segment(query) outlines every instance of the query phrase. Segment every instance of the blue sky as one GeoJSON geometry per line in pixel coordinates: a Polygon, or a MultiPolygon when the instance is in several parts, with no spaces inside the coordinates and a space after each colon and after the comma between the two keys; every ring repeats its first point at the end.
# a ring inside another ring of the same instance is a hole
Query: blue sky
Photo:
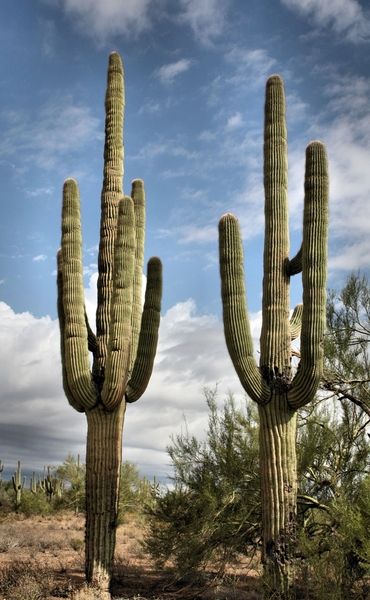
{"type": "MultiPolygon", "coordinates": [[[[153,0],[2,0],[0,10],[0,40],[3,58],[0,64],[0,258],[0,328],[1,334],[0,457],[11,472],[18,458],[30,469],[60,461],[69,452],[84,452],[85,421],[69,407],[62,393],[56,308],[55,257],[60,241],[61,189],[67,176],[78,179],[82,201],[85,278],[88,308],[93,313],[103,160],[104,102],[108,56],[113,49],[121,54],[125,71],[126,102],[124,131],[125,153],[124,192],[130,193],[131,179],[144,178],[147,196],[146,258],[159,254],[164,264],[163,316],[158,357],[152,381],[144,397],[127,411],[124,439],[124,457],[137,463],[145,475],[164,475],[168,470],[165,450],[170,434],[180,430],[183,411],[193,432],[202,435],[207,415],[201,388],[220,382],[220,400],[228,388],[243,395],[223,343],[216,225],[223,212],[235,212],[243,228],[248,303],[257,349],[260,321],[263,226],[262,147],[264,88],[268,75],[278,73],[283,77],[286,89],[290,176],[291,254],[300,246],[305,146],[313,139],[319,139],[327,145],[331,186],[329,286],[339,287],[352,269],[369,273],[370,257],[369,165],[370,161],[370,12],[363,0],[153,0]]],[[[300,280],[292,284],[292,308],[301,298],[300,280]]]]}

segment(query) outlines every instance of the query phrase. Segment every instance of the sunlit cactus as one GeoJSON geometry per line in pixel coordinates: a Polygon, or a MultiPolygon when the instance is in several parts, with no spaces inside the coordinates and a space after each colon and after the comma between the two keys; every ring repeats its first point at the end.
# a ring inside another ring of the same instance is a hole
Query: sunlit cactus
{"type": "Polygon", "coordinates": [[[296,411],[310,402],[315,396],[323,370],[323,354],[322,343],[325,326],[328,227],[328,172],[326,150],[320,141],[311,142],[306,149],[305,189],[302,246],[294,258],[289,259],[288,184],[287,142],[285,119],[285,103],[283,82],[277,74],[268,79],[266,89],[264,141],[265,231],[262,313],[262,328],[260,342],[260,362],[256,363],[247,309],[244,277],[242,239],[239,225],[235,216],[227,214],[220,219],[219,230],[220,266],[225,339],[232,361],[245,391],[258,404],[260,419],[260,454],[263,539],[263,557],[268,585],[268,596],[283,598],[293,598],[292,587],[296,525],[297,476],[296,469],[296,411]],[[291,276],[302,271],[303,305],[298,305],[290,319],[289,289],[291,276]],[[291,342],[300,335],[300,357],[297,373],[293,374],[291,342]]]}
{"type": "Polygon", "coordinates": [[[123,131],[124,87],[122,63],[118,53],[111,53],[109,62],[107,91],[105,100],[106,114],[104,161],[104,176],[101,200],[101,212],[96,323],[96,334],[90,327],[85,310],[82,259],[82,243],[79,192],[76,180],[69,179],[64,183],[63,197],[61,249],[58,254],[58,310],[61,334],[61,347],[64,389],[69,402],[77,411],[86,413],[88,424],[86,464],[86,577],[107,592],[112,572],[118,504],[119,481],[122,447],[122,432],[126,403],[138,400],[144,392],[151,376],[157,345],[160,316],[162,284],[162,266],[159,258],[151,258],[148,263],[145,302],[142,310],[142,270],[144,259],[145,215],[145,194],[143,181],[133,180],[131,196],[124,196],[122,187],[123,167],[123,131]],[[89,351],[94,355],[91,367],[89,351]]]}

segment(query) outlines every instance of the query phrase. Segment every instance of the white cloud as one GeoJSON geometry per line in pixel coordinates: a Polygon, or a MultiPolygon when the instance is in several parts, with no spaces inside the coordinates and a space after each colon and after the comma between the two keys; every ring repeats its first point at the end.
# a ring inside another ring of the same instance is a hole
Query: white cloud
{"type": "Polygon", "coordinates": [[[100,43],[105,42],[106,38],[112,35],[116,35],[123,34],[129,37],[135,36],[150,27],[150,21],[148,12],[150,6],[154,2],[151,0],[57,0],[64,11],[84,34],[97,39],[100,43]]]}
{"type": "Polygon", "coordinates": [[[276,59],[270,56],[266,50],[261,48],[249,50],[236,46],[229,51],[225,57],[226,61],[232,63],[235,69],[235,73],[228,79],[228,83],[240,87],[244,90],[246,86],[248,89],[265,86],[266,78],[272,74],[272,70],[276,63],[276,59]]]}
{"type": "Polygon", "coordinates": [[[210,225],[201,226],[191,225],[183,225],[181,226],[177,226],[170,229],[164,229],[158,230],[157,235],[159,238],[172,237],[180,244],[201,243],[206,243],[213,242],[217,237],[217,227],[210,225]]]}
{"type": "Polygon", "coordinates": [[[152,114],[157,114],[161,109],[160,104],[149,98],[146,98],[142,106],[139,110],[139,114],[147,113],[152,114]]]}
{"type": "Polygon", "coordinates": [[[229,118],[227,122],[227,127],[231,129],[235,129],[245,124],[244,123],[242,116],[240,112],[237,112],[236,114],[230,117],[229,118]]]}
{"type": "Polygon", "coordinates": [[[41,33],[40,37],[41,41],[41,46],[42,54],[47,57],[52,58],[55,53],[55,43],[57,35],[55,24],[53,21],[41,18],[40,17],[38,21],[41,33]]]}
{"type": "Polygon", "coordinates": [[[228,2],[225,0],[180,0],[180,4],[183,10],[179,18],[180,22],[187,23],[192,29],[197,40],[204,44],[209,44],[223,33],[225,25],[225,19],[228,2]]]}
{"type": "Polygon", "coordinates": [[[331,26],[336,33],[341,33],[345,32],[345,37],[352,42],[358,42],[369,39],[370,33],[370,20],[368,14],[364,12],[362,5],[356,0],[281,0],[287,7],[305,16],[311,17],[316,24],[321,28],[331,26]]]}
{"type": "Polygon", "coordinates": [[[50,187],[43,187],[31,190],[27,189],[25,191],[26,195],[30,197],[37,197],[46,195],[50,195],[54,193],[54,188],[50,187]]]}
{"type": "Polygon", "coordinates": [[[48,169],[54,168],[58,160],[62,156],[69,152],[77,150],[93,140],[101,139],[102,135],[99,129],[100,121],[91,115],[89,107],[75,104],[71,96],[67,95],[63,97],[56,97],[43,106],[36,115],[26,114],[14,111],[3,112],[1,116],[9,124],[0,141],[0,156],[8,156],[21,155],[24,160],[34,162],[40,167],[48,169]]]}
{"type": "MultiPolygon", "coordinates": [[[[193,299],[172,306],[162,318],[156,362],[149,386],[145,394],[137,403],[128,406],[124,431],[123,458],[136,462],[144,474],[164,477],[168,473],[166,448],[171,434],[180,430],[184,412],[194,434],[201,436],[207,424],[208,411],[202,392],[204,386],[212,387],[219,381],[220,402],[229,388],[239,396],[244,396],[227,351],[223,333],[223,326],[214,315],[199,315],[193,299]]],[[[21,459],[24,469],[42,469],[44,464],[55,464],[64,459],[68,452],[84,454],[86,431],[85,417],[72,409],[64,396],[62,388],[58,322],[47,317],[36,319],[29,313],[16,314],[4,303],[0,301],[0,334],[2,342],[0,349],[0,376],[2,383],[0,391],[0,456],[7,467],[15,467],[17,459],[21,459]]],[[[95,314],[95,280],[92,280],[85,297],[91,325],[95,314]]],[[[259,336],[260,314],[250,316],[254,338],[259,336]]]]}
{"type": "Polygon", "coordinates": [[[41,254],[36,256],[31,260],[38,262],[42,262],[48,259],[47,255],[43,254],[41,254]]]}
{"type": "Polygon", "coordinates": [[[44,464],[51,464],[64,458],[71,448],[80,452],[83,448],[86,427],[82,416],[72,412],[64,396],[61,380],[61,366],[59,352],[59,331],[58,322],[46,317],[37,320],[28,312],[16,314],[4,302],[0,302],[0,328],[2,343],[0,347],[0,370],[2,383],[0,393],[1,419],[0,424],[0,454],[6,467],[15,466],[17,459],[21,459],[24,467],[30,469],[42,469],[44,464]]]}
{"type": "Polygon", "coordinates": [[[164,65],[155,71],[155,76],[157,76],[163,84],[169,84],[173,83],[174,78],[180,74],[186,71],[190,68],[191,63],[191,59],[180,59],[179,61],[171,63],[164,65]]]}

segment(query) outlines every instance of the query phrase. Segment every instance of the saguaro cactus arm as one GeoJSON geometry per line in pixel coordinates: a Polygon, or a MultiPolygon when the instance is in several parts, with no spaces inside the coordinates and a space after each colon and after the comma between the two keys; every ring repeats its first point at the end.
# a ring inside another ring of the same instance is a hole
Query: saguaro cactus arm
{"type": "Polygon", "coordinates": [[[131,197],[133,201],[135,214],[136,237],[135,266],[133,285],[132,318],[131,353],[130,364],[130,370],[131,372],[136,356],[140,330],[142,310],[142,276],[144,260],[145,224],[146,215],[145,212],[145,192],[143,180],[137,179],[132,182],[131,197]]]}
{"type": "Polygon", "coordinates": [[[329,191],[327,157],[325,148],[321,142],[315,141],[309,144],[306,151],[305,195],[304,206],[302,257],[303,309],[301,340],[301,357],[299,369],[288,393],[288,402],[294,408],[302,407],[311,401],[315,396],[323,371],[323,349],[322,345],[326,319],[326,287],[327,265],[328,225],[328,211],[329,191]]]}
{"type": "Polygon", "coordinates": [[[65,354],[65,343],[64,339],[65,331],[65,321],[63,303],[63,289],[62,256],[62,250],[59,248],[57,255],[57,285],[58,295],[57,304],[58,318],[60,330],[61,362],[62,360],[62,374],[63,388],[69,403],[74,408],[79,412],[84,412],[83,406],[75,401],[74,397],[69,387],[66,367],[65,354]]]}
{"type": "Polygon", "coordinates": [[[135,229],[135,217],[133,201],[130,197],[125,197],[120,204],[117,233],[115,248],[114,281],[113,292],[111,302],[109,341],[104,383],[101,396],[103,403],[107,410],[113,410],[122,399],[125,391],[129,368],[131,344],[131,327],[133,292],[134,263],[136,246],[135,229]]]}
{"type": "Polygon", "coordinates": [[[92,408],[96,403],[96,391],[91,377],[88,344],[88,338],[85,317],[84,292],[82,262],[82,246],[80,204],[78,187],[76,181],[69,178],[64,184],[63,193],[62,224],[62,246],[59,255],[58,284],[60,293],[58,302],[60,319],[63,372],[66,378],[65,389],[67,397],[73,406],[81,411],[85,408],[92,408]]]}
{"type": "Polygon", "coordinates": [[[146,389],[152,372],[158,340],[158,333],[160,318],[162,287],[162,263],[158,257],[153,257],[148,261],[147,274],[147,282],[144,307],[142,315],[139,339],[135,362],[133,368],[132,374],[127,386],[126,395],[126,401],[130,403],[134,402],[140,398],[146,389]]]}
{"type": "Polygon", "coordinates": [[[291,259],[286,261],[286,271],[287,275],[292,276],[296,274],[299,274],[302,270],[302,245],[299,250],[295,256],[291,259]]]}
{"type": "Polygon", "coordinates": [[[302,320],[303,310],[303,304],[299,303],[294,309],[293,313],[290,320],[290,325],[291,341],[295,340],[300,335],[301,331],[302,320]]]}
{"type": "Polygon", "coordinates": [[[240,228],[236,217],[230,214],[226,214],[221,219],[219,225],[219,241],[221,290],[225,339],[230,356],[240,380],[246,392],[258,403],[264,404],[270,400],[270,390],[263,380],[253,355],[253,342],[251,334],[246,301],[243,261],[243,252],[240,228]]]}

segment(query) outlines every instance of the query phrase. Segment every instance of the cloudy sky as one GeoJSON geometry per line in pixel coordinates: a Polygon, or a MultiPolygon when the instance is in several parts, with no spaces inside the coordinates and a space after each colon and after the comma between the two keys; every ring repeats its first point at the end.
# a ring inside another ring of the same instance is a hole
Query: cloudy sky
{"type": "MultiPolygon", "coordinates": [[[[256,341],[259,336],[262,272],[263,217],[262,146],[264,87],[268,75],[279,72],[285,82],[289,139],[291,238],[292,254],[300,246],[305,146],[313,139],[321,139],[327,146],[330,167],[331,201],[329,285],[338,288],[353,269],[369,272],[370,260],[370,101],[370,12],[364,0],[127,0],[2,0],[0,7],[0,38],[2,59],[0,65],[0,257],[0,456],[9,475],[20,458],[26,471],[61,462],[68,452],[84,454],[86,432],[85,417],[69,407],[62,390],[56,305],[55,257],[60,241],[61,189],[67,176],[78,179],[82,198],[85,284],[89,307],[95,303],[95,291],[104,126],[104,100],[108,55],[113,49],[119,52],[124,63],[126,92],[124,188],[130,194],[131,180],[140,176],[145,181],[147,196],[146,258],[158,254],[164,263],[164,292],[160,342],[154,374],[145,396],[127,409],[124,437],[124,458],[136,462],[144,475],[164,478],[169,471],[166,449],[171,433],[179,432],[185,413],[191,431],[201,436],[208,418],[202,388],[219,382],[220,402],[229,388],[241,399],[243,395],[223,343],[216,224],[224,212],[235,212],[243,228],[248,303],[256,341]]],[[[299,276],[292,287],[292,306],[301,299],[299,276]]]]}

